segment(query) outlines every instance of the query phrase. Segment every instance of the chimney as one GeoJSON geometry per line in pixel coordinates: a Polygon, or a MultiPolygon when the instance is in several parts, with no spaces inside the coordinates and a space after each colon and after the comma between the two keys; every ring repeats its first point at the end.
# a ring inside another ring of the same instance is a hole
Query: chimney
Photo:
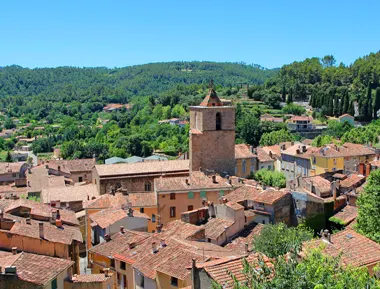
{"type": "Polygon", "coordinates": [[[252,145],[250,145],[249,148],[251,153],[255,152],[254,151],[254,149],[252,145]]]}
{"type": "Polygon", "coordinates": [[[210,217],[215,217],[215,208],[213,202],[210,202],[208,205],[208,209],[210,217]]]}
{"type": "Polygon", "coordinates": [[[90,200],[90,196],[88,194],[87,196],[87,200],[90,200]]]}
{"type": "Polygon", "coordinates": [[[232,185],[232,179],[230,177],[228,180],[229,185],[232,185]]]}
{"type": "Polygon", "coordinates": [[[270,158],[273,158],[273,155],[272,151],[269,151],[269,154],[270,158]]]}
{"type": "Polygon", "coordinates": [[[31,223],[31,219],[30,218],[26,218],[26,224],[30,225],[31,223]]]}
{"type": "Polygon", "coordinates": [[[303,145],[302,147],[302,151],[304,154],[307,150],[305,145],[303,145]]]}
{"type": "Polygon", "coordinates": [[[105,277],[109,277],[109,268],[105,268],[103,269],[105,277]]]}
{"type": "Polygon", "coordinates": [[[213,175],[212,177],[212,181],[213,183],[217,183],[216,180],[216,175],[213,175]]]}
{"type": "Polygon", "coordinates": [[[120,226],[120,233],[123,234],[124,234],[124,226],[120,226]]]}
{"type": "Polygon", "coordinates": [[[155,254],[159,251],[158,250],[156,242],[152,242],[152,253],[155,254]]]}
{"type": "Polygon", "coordinates": [[[52,213],[51,221],[50,222],[51,224],[55,224],[55,220],[57,219],[57,211],[55,210],[53,210],[52,213]]]}
{"type": "MultiPolygon", "coordinates": [[[[60,200],[57,200],[56,203],[56,208],[60,208],[61,206],[60,200]]],[[[58,210],[58,212],[59,212],[59,211],[58,210]]]]}
{"type": "Polygon", "coordinates": [[[160,244],[161,242],[161,247],[163,248],[167,246],[167,245],[164,239],[161,239],[160,244]]]}
{"type": "Polygon", "coordinates": [[[189,187],[190,184],[189,180],[190,179],[186,178],[186,185],[188,185],[189,187]]]}
{"type": "Polygon", "coordinates": [[[12,247],[12,254],[15,255],[17,254],[17,247],[12,247]]]}
{"type": "Polygon", "coordinates": [[[108,242],[111,240],[111,239],[109,234],[105,234],[104,237],[105,241],[108,242]]]}
{"type": "Polygon", "coordinates": [[[248,247],[248,243],[245,243],[245,254],[248,254],[249,250],[248,247]]]}
{"type": "Polygon", "coordinates": [[[44,239],[44,224],[43,222],[39,222],[39,235],[41,239],[44,239]]]}
{"type": "Polygon", "coordinates": [[[46,169],[49,169],[49,165],[47,163],[45,166],[46,169]]]}
{"type": "Polygon", "coordinates": [[[30,181],[28,179],[27,183],[27,186],[30,187],[30,181]]]}
{"type": "Polygon", "coordinates": [[[0,220],[4,218],[4,214],[2,210],[0,210],[0,220]]]}
{"type": "Polygon", "coordinates": [[[337,196],[337,191],[336,187],[337,183],[338,182],[334,181],[332,182],[331,183],[331,193],[334,199],[334,201],[336,200],[337,196]]]}

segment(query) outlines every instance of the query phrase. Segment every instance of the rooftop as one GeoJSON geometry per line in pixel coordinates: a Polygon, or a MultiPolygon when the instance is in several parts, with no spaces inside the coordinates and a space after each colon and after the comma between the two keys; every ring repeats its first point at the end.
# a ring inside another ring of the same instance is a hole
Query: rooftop
{"type": "Polygon", "coordinates": [[[216,182],[213,182],[212,177],[207,175],[202,172],[194,171],[189,176],[185,177],[175,177],[155,178],[155,189],[157,192],[174,191],[202,190],[211,189],[220,189],[224,188],[228,189],[233,187],[227,182],[227,180],[223,178],[216,174],[216,182]]]}
{"type": "Polygon", "coordinates": [[[352,174],[347,177],[347,178],[340,182],[340,187],[349,188],[351,188],[359,185],[363,182],[365,181],[365,176],[357,174],[352,174]]]}
{"type": "Polygon", "coordinates": [[[13,172],[18,172],[20,171],[22,166],[26,164],[25,162],[5,163],[3,162],[1,163],[0,164],[0,174],[12,173],[13,172]]]}
{"type": "Polygon", "coordinates": [[[260,162],[273,162],[274,160],[270,157],[269,153],[266,152],[263,148],[259,147],[256,148],[257,157],[260,162]]]}
{"type": "Polygon", "coordinates": [[[260,224],[255,224],[246,228],[241,232],[239,234],[237,238],[236,238],[231,242],[226,245],[225,248],[236,251],[241,252],[245,252],[245,247],[247,243],[248,245],[248,250],[251,251],[252,247],[252,243],[253,239],[261,233],[261,231],[264,227],[264,225],[260,224]]]}
{"type": "Polygon", "coordinates": [[[48,170],[45,166],[41,165],[36,167],[32,168],[30,173],[27,173],[28,187],[28,191],[31,192],[41,192],[42,189],[52,187],[64,187],[65,185],[65,177],[63,176],[58,176],[50,175],[48,174],[48,170]]]}
{"type": "Polygon", "coordinates": [[[212,88],[210,88],[208,93],[201,103],[200,102],[200,106],[212,107],[215,106],[223,106],[223,104],[217,95],[214,89],[212,88]]]}
{"type": "Polygon", "coordinates": [[[78,172],[91,171],[93,167],[94,167],[96,163],[96,159],[94,158],[90,158],[92,159],[85,159],[65,160],[51,160],[46,164],[51,168],[53,168],[58,170],[59,165],[61,170],[67,170],[72,173],[73,172],[78,172]]]}
{"type": "Polygon", "coordinates": [[[311,184],[322,193],[330,193],[331,191],[331,182],[323,177],[318,175],[319,176],[307,177],[303,178],[303,179],[308,185],[312,185],[311,184]]]}
{"type": "Polygon", "coordinates": [[[42,189],[41,194],[41,198],[44,203],[50,203],[50,201],[72,202],[87,200],[90,198],[99,196],[96,186],[97,185],[89,184],[86,185],[76,186],[69,186],[50,188],[52,187],[42,189]]]}
{"type": "Polygon", "coordinates": [[[255,200],[255,199],[258,195],[260,193],[260,189],[254,187],[249,185],[244,185],[228,194],[226,197],[229,200],[227,201],[236,202],[242,202],[248,200],[255,200]]]}
{"type": "Polygon", "coordinates": [[[102,209],[106,208],[115,207],[121,208],[123,205],[127,204],[128,200],[127,196],[125,196],[121,193],[115,193],[115,195],[109,194],[105,194],[88,201],[84,202],[83,207],[87,209],[102,209]]]}
{"type": "Polygon", "coordinates": [[[235,159],[241,159],[252,158],[256,157],[256,155],[252,153],[252,152],[249,145],[245,144],[236,144],[235,147],[235,159]]]}
{"type": "Polygon", "coordinates": [[[132,207],[153,207],[157,206],[157,200],[156,193],[154,192],[146,192],[142,193],[130,193],[128,196],[128,201],[132,207]]]}
{"type": "Polygon", "coordinates": [[[0,251],[0,267],[3,273],[6,266],[15,266],[17,270],[17,277],[21,280],[39,285],[45,285],[47,284],[58,275],[73,265],[74,263],[73,261],[65,259],[50,257],[49,256],[33,254],[24,252],[18,253],[14,255],[10,252],[0,251]]]}
{"type": "Polygon", "coordinates": [[[352,222],[357,218],[358,214],[358,209],[356,206],[352,206],[348,205],[345,207],[340,211],[331,217],[337,219],[342,222],[342,225],[346,226],[352,222]]]}
{"type": "Polygon", "coordinates": [[[104,282],[108,280],[113,276],[111,275],[107,276],[103,273],[104,274],[89,274],[73,275],[71,282],[76,283],[95,283],[104,282]]]}
{"type": "Polygon", "coordinates": [[[189,171],[189,160],[171,160],[169,161],[143,162],[131,163],[116,164],[106,165],[96,165],[95,168],[98,173],[100,177],[124,176],[128,175],[141,174],[161,174],[173,172],[185,172],[189,171]]]}
{"type": "Polygon", "coordinates": [[[311,241],[305,244],[305,248],[313,248],[318,247],[322,244],[324,244],[325,248],[322,247],[324,253],[334,257],[336,257],[342,254],[341,257],[343,264],[355,266],[364,266],[380,262],[380,245],[366,237],[347,227],[346,229],[335,234],[331,234],[331,243],[320,239],[311,241]]]}
{"type": "Polygon", "coordinates": [[[213,240],[217,240],[226,230],[226,229],[234,224],[234,222],[229,220],[225,220],[220,218],[210,218],[206,224],[204,226],[205,230],[206,238],[209,238],[213,240]]]}
{"type": "Polygon", "coordinates": [[[269,190],[261,191],[254,200],[256,202],[272,205],[274,204],[283,198],[288,195],[290,195],[289,191],[285,190],[283,190],[267,189],[269,190]]]}
{"type": "Polygon", "coordinates": [[[343,145],[338,147],[338,149],[342,154],[344,156],[358,156],[373,155],[377,154],[372,149],[364,145],[360,144],[348,143],[344,143],[343,145]]]}

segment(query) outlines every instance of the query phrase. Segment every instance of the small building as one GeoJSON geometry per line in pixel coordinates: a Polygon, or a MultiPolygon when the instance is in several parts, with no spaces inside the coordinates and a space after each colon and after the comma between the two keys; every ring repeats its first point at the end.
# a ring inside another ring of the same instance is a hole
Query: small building
{"type": "Polygon", "coordinates": [[[45,164],[49,170],[49,175],[65,176],[71,179],[74,183],[83,182],[92,182],[92,171],[96,163],[95,157],[90,159],[86,159],[64,160],[51,160],[45,164]]]}
{"type": "Polygon", "coordinates": [[[104,273],[96,274],[87,274],[79,275],[75,274],[70,278],[65,280],[64,289],[85,289],[89,288],[94,289],[107,289],[114,288],[114,284],[116,284],[116,278],[115,274],[111,273],[108,268],[104,268],[104,273]]]}
{"type": "Polygon", "coordinates": [[[16,247],[12,248],[12,252],[0,250],[0,288],[36,289],[44,288],[65,289],[64,280],[69,277],[72,273],[74,262],[70,260],[35,254],[24,252],[18,252],[16,247]]]}
{"type": "Polygon", "coordinates": [[[312,122],[313,120],[313,118],[309,116],[292,116],[288,121],[288,126],[289,130],[294,131],[301,132],[306,131],[310,131],[314,129],[314,126],[312,122]]]}
{"type": "Polygon", "coordinates": [[[257,168],[257,155],[252,152],[254,151],[253,147],[246,144],[236,144],[235,147],[235,160],[236,164],[235,169],[235,176],[245,178],[256,172],[257,168]]]}
{"type": "Polygon", "coordinates": [[[132,105],[130,104],[124,104],[112,103],[108,103],[103,109],[104,112],[108,112],[119,111],[123,109],[124,107],[126,110],[130,110],[132,107],[132,105]]]}
{"type": "Polygon", "coordinates": [[[6,184],[15,183],[15,181],[17,186],[20,182],[20,184],[25,186],[26,182],[26,172],[28,168],[28,167],[27,163],[23,162],[11,163],[4,162],[6,163],[0,163],[0,184],[6,184]]]}
{"type": "Polygon", "coordinates": [[[300,176],[309,176],[311,168],[310,156],[307,152],[311,147],[306,145],[294,144],[286,149],[281,151],[281,157],[282,161],[281,166],[281,171],[285,174],[287,181],[291,181],[295,179],[300,176]]]}
{"type": "Polygon", "coordinates": [[[269,114],[265,114],[261,116],[260,119],[261,122],[267,122],[282,123],[284,122],[283,118],[279,117],[275,117],[269,114]]]}
{"type": "Polygon", "coordinates": [[[336,149],[343,155],[344,159],[344,169],[347,171],[358,172],[358,168],[361,163],[369,162],[373,161],[376,157],[376,153],[374,149],[370,147],[360,144],[349,143],[345,143],[340,146],[336,146],[336,149]]]}
{"type": "Polygon", "coordinates": [[[354,117],[349,114],[344,114],[339,117],[339,122],[343,123],[346,122],[347,122],[352,125],[355,125],[355,122],[354,117]]]}
{"type": "Polygon", "coordinates": [[[274,163],[274,170],[280,172],[281,172],[282,156],[281,152],[287,149],[293,145],[295,144],[292,142],[283,142],[279,144],[271,146],[266,146],[262,147],[262,150],[265,152],[273,159],[274,163]]]}
{"type": "Polygon", "coordinates": [[[270,170],[274,170],[274,163],[275,161],[274,156],[270,150],[268,153],[263,149],[264,148],[258,147],[256,148],[257,160],[257,170],[264,169],[270,170]]]}

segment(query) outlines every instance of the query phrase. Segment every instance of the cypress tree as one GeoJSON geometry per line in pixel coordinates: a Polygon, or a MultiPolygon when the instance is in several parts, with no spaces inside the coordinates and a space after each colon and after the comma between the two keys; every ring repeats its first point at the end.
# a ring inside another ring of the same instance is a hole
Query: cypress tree
{"type": "Polygon", "coordinates": [[[346,90],[343,97],[342,112],[342,114],[344,114],[348,113],[349,109],[349,101],[350,103],[349,97],[348,90],[346,90]]]}
{"type": "Polygon", "coordinates": [[[293,102],[293,88],[291,87],[289,91],[288,98],[287,97],[287,102],[288,104],[293,102]]]}
{"type": "Polygon", "coordinates": [[[338,96],[335,92],[333,103],[333,115],[336,117],[340,116],[339,115],[339,109],[340,111],[339,107],[340,105],[338,96]]]}
{"type": "Polygon", "coordinates": [[[355,116],[355,110],[353,101],[350,101],[349,103],[348,110],[348,114],[352,115],[350,116],[355,116]]]}
{"type": "Polygon", "coordinates": [[[328,116],[332,116],[333,114],[334,98],[334,97],[335,96],[331,95],[330,94],[329,99],[327,111],[328,116]]]}
{"type": "Polygon", "coordinates": [[[365,114],[365,115],[368,120],[372,120],[372,115],[373,111],[372,104],[372,90],[369,82],[368,86],[367,95],[367,114],[365,114]]]}
{"type": "Polygon", "coordinates": [[[286,90],[285,85],[283,85],[282,90],[282,101],[285,102],[286,102],[286,90]]]}
{"type": "Polygon", "coordinates": [[[374,106],[374,119],[378,119],[377,113],[380,109],[380,87],[377,87],[375,95],[374,106]]]}

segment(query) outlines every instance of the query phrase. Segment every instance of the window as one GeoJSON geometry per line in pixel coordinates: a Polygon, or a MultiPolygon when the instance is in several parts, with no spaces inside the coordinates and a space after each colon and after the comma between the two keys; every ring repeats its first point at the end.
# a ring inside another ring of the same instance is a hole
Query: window
{"type": "Polygon", "coordinates": [[[223,197],[224,195],[224,191],[222,189],[219,193],[220,197],[223,197]]]}
{"type": "Polygon", "coordinates": [[[140,213],[144,213],[144,208],[140,208],[140,213]]]}
{"type": "Polygon", "coordinates": [[[188,192],[188,199],[193,199],[194,197],[194,193],[192,192],[188,192]]]}
{"type": "Polygon", "coordinates": [[[250,172],[253,173],[254,171],[254,167],[253,160],[251,160],[250,172]]]}
{"type": "Polygon", "coordinates": [[[97,180],[95,179],[94,178],[94,183],[97,184],[97,180]]]}
{"type": "Polygon", "coordinates": [[[170,207],[170,218],[175,218],[176,216],[176,207],[170,207]]]}
{"type": "Polygon", "coordinates": [[[244,159],[242,162],[242,172],[245,173],[246,173],[246,162],[244,159]]]}
{"type": "Polygon", "coordinates": [[[193,205],[189,205],[188,207],[188,211],[192,211],[194,209],[193,205]]]}
{"type": "Polygon", "coordinates": [[[149,182],[145,182],[145,191],[147,192],[151,191],[151,183],[149,182]]]}
{"type": "Polygon", "coordinates": [[[13,178],[16,178],[17,176],[16,172],[15,174],[14,172],[12,175],[13,178]]]}
{"type": "Polygon", "coordinates": [[[262,224],[265,224],[266,223],[265,220],[262,220],[262,224]]]}
{"type": "Polygon", "coordinates": [[[201,199],[202,198],[206,198],[207,196],[206,197],[206,192],[205,191],[201,191],[200,194],[201,199]]]}
{"type": "Polygon", "coordinates": [[[114,259],[110,259],[110,267],[114,268],[115,266],[115,260],[114,259]]]}
{"type": "Polygon", "coordinates": [[[236,165],[235,167],[235,175],[237,175],[238,171],[238,169],[236,165]]]}
{"type": "Polygon", "coordinates": [[[211,238],[207,238],[207,242],[211,243],[211,238]]]}
{"type": "Polygon", "coordinates": [[[58,288],[57,283],[57,279],[53,279],[51,283],[51,288],[53,289],[57,289],[58,288]]]}
{"type": "Polygon", "coordinates": [[[139,272],[138,271],[136,280],[137,286],[138,286],[142,288],[144,288],[144,276],[139,272]]]}
{"type": "Polygon", "coordinates": [[[336,159],[333,159],[334,166],[335,165],[336,165],[337,162],[336,159]]]}
{"type": "Polygon", "coordinates": [[[178,279],[174,277],[171,277],[171,286],[179,287],[178,286],[178,279]]]}
{"type": "Polygon", "coordinates": [[[176,194],[174,193],[170,193],[170,200],[175,200],[176,198],[176,194]]]}
{"type": "Polygon", "coordinates": [[[151,219],[152,223],[155,223],[156,221],[156,215],[154,214],[152,214],[152,218],[151,219]]]}
{"type": "Polygon", "coordinates": [[[313,163],[315,166],[316,162],[316,157],[313,157],[313,163]]]}
{"type": "Polygon", "coordinates": [[[82,177],[78,177],[78,181],[81,182],[83,182],[83,178],[82,177]]]}
{"type": "Polygon", "coordinates": [[[220,112],[219,111],[216,115],[216,130],[221,130],[222,125],[222,121],[220,112]]]}
{"type": "Polygon", "coordinates": [[[272,166],[269,165],[268,168],[268,170],[272,170],[272,166]]]}
{"type": "Polygon", "coordinates": [[[120,263],[120,268],[121,270],[125,270],[126,268],[126,263],[122,261],[120,263]]]}

